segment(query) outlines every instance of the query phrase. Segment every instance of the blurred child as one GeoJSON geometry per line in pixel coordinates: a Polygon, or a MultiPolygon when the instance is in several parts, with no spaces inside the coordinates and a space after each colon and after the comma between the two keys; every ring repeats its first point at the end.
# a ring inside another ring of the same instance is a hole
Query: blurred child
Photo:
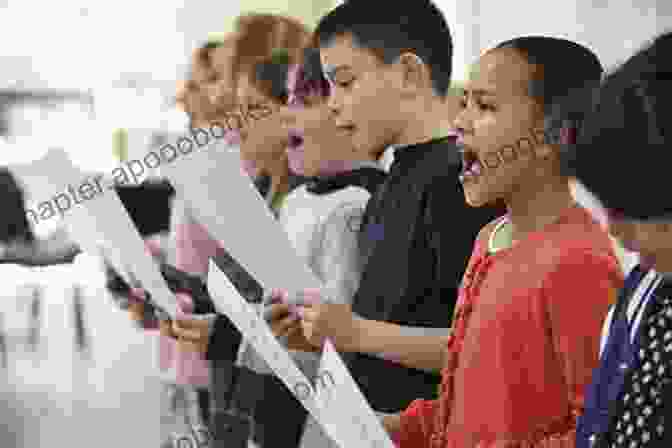
{"type": "Polygon", "coordinates": [[[667,196],[672,137],[672,130],[669,119],[672,97],[670,87],[672,33],[665,33],[642,49],[606,77],[579,134],[577,143],[567,154],[568,173],[589,193],[606,213],[610,231],[629,249],[639,253],[642,262],[629,273],[617,303],[610,311],[604,324],[600,349],[600,366],[594,371],[592,383],[588,389],[585,413],[580,420],[576,444],[577,448],[625,446],[657,447],[672,446],[672,430],[669,419],[672,399],[672,285],[669,279],[672,272],[672,204],[667,196]],[[626,148],[636,148],[636,157],[626,148]]]}

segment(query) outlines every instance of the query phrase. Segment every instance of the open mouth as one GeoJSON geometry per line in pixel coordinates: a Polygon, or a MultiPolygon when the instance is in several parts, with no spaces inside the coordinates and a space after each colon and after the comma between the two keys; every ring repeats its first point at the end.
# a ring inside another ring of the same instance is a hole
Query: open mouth
{"type": "Polygon", "coordinates": [[[460,174],[460,181],[463,182],[474,180],[482,174],[483,165],[478,157],[478,153],[470,147],[465,146],[461,146],[460,151],[462,159],[462,170],[460,174]]]}
{"type": "Polygon", "coordinates": [[[293,149],[297,149],[301,147],[303,145],[304,141],[304,140],[303,136],[302,136],[297,133],[290,133],[288,143],[289,148],[293,149]]]}

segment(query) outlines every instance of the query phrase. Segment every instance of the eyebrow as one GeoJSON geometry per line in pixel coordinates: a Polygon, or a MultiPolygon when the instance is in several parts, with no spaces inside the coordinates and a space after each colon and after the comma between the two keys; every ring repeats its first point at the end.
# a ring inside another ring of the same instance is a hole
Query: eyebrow
{"type": "Polygon", "coordinates": [[[336,66],[325,65],[324,68],[324,73],[325,75],[328,79],[333,80],[339,71],[349,69],[353,68],[352,67],[348,65],[344,65],[336,66]]]}
{"type": "Polygon", "coordinates": [[[462,88],[461,91],[461,95],[465,95],[469,94],[479,96],[488,96],[495,97],[496,95],[493,91],[482,89],[468,89],[462,88]]]}

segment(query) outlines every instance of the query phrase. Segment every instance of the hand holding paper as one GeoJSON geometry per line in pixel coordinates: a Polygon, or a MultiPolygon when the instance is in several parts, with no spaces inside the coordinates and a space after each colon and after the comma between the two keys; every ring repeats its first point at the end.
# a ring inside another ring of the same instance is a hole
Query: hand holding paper
{"type": "Polygon", "coordinates": [[[282,303],[270,305],[266,308],[264,317],[269,324],[274,335],[279,338],[283,338],[287,349],[309,352],[318,352],[321,347],[313,345],[305,338],[301,324],[300,315],[296,305],[282,303]]]}
{"type": "Polygon", "coordinates": [[[225,274],[211,261],[208,279],[208,289],[218,311],[228,316],[232,322],[253,346],[255,350],[315,419],[318,423],[324,427],[328,435],[339,444],[341,448],[347,448],[355,446],[348,442],[353,439],[351,435],[344,433],[342,429],[335,426],[332,418],[328,418],[316,400],[314,387],[298,368],[288,353],[276,339],[268,325],[250,306],[240,295],[225,274]]]}
{"type": "Polygon", "coordinates": [[[362,318],[353,313],[351,305],[347,304],[334,304],[317,302],[313,304],[307,303],[301,310],[301,323],[305,337],[312,345],[321,347],[326,338],[330,338],[339,350],[345,352],[360,352],[360,339],[363,335],[362,318]]]}

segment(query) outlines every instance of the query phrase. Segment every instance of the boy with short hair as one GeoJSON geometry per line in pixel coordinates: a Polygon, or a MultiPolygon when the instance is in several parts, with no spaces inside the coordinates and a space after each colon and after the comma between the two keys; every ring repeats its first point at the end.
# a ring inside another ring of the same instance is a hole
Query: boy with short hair
{"type": "Polygon", "coordinates": [[[458,285],[478,230],[497,215],[494,209],[472,210],[465,204],[458,180],[459,156],[451,138],[436,137],[445,119],[446,99],[452,68],[452,41],[449,29],[441,12],[430,0],[387,4],[382,8],[375,2],[349,2],[341,5],[322,18],[315,32],[319,45],[323,67],[332,87],[329,104],[338,128],[351,137],[355,147],[395,147],[394,160],[387,179],[368,203],[360,232],[360,248],[364,270],[353,305],[328,304],[314,291],[304,291],[307,300],[301,314],[304,337],[318,348],[327,336],[345,356],[350,371],[374,409],[383,412],[397,412],[419,396],[430,398],[436,394],[444,345],[447,338],[458,285]]]}

